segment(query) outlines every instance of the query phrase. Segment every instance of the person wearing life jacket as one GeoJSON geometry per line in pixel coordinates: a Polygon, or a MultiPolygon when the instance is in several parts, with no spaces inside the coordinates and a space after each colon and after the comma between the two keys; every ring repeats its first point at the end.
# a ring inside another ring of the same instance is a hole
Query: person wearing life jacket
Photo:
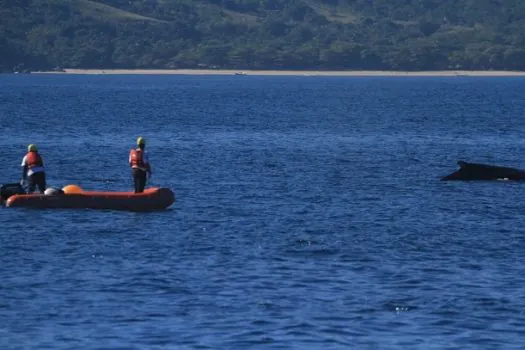
{"type": "Polygon", "coordinates": [[[135,193],[143,193],[146,183],[147,175],[151,178],[152,173],[150,164],[148,158],[147,154],[144,149],[146,144],[144,137],[138,137],[137,142],[137,148],[130,150],[129,159],[129,164],[132,169],[132,175],[135,189],[135,193]]]}
{"type": "Polygon", "coordinates": [[[46,186],[46,180],[44,164],[43,160],[41,156],[38,152],[36,145],[30,144],[27,148],[28,152],[23,158],[21,165],[23,170],[22,174],[22,178],[20,182],[23,187],[23,183],[27,183],[28,189],[28,193],[33,193],[37,185],[41,194],[45,192],[46,186]]]}

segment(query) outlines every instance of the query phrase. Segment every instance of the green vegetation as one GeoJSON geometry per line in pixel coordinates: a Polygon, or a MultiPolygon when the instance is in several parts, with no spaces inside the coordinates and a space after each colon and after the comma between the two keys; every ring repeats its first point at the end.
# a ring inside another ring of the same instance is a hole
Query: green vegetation
{"type": "Polygon", "coordinates": [[[0,71],[50,69],[56,67],[81,68],[202,68],[267,69],[429,70],[466,69],[525,70],[525,1],[515,0],[132,0],[3,0],[0,4],[0,71]]]}

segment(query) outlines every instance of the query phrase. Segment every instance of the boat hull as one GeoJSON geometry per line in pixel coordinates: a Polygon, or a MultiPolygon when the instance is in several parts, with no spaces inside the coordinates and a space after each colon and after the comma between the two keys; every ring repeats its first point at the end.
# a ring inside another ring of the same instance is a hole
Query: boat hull
{"type": "Polygon", "coordinates": [[[107,192],[85,191],[80,193],[58,194],[49,195],[41,194],[17,194],[8,198],[6,202],[6,207],[21,207],[42,209],[61,208],[122,210],[131,211],[152,211],[165,209],[172,205],[175,201],[175,195],[169,188],[149,188],[142,193],[124,192],[107,192]]]}

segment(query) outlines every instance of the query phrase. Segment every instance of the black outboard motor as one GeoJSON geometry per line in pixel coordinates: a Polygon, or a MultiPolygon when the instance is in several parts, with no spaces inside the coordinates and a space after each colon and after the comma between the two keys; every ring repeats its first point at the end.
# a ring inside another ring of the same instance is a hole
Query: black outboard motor
{"type": "Polygon", "coordinates": [[[14,183],[12,184],[6,184],[1,186],[0,189],[0,203],[3,202],[7,201],[8,198],[16,194],[26,194],[25,190],[24,189],[19,183],[14,183]]]}

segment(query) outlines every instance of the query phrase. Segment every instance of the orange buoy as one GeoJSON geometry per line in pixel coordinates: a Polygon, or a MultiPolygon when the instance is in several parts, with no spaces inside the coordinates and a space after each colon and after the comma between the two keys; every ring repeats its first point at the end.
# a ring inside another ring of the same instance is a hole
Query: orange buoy
{"type": "Polygon", "coordinates": [[[79,186],[75,185],[68,185],[62,188],[62,189],[65,194],[75,194],[82,193],[83,191],[79,186]]]}

